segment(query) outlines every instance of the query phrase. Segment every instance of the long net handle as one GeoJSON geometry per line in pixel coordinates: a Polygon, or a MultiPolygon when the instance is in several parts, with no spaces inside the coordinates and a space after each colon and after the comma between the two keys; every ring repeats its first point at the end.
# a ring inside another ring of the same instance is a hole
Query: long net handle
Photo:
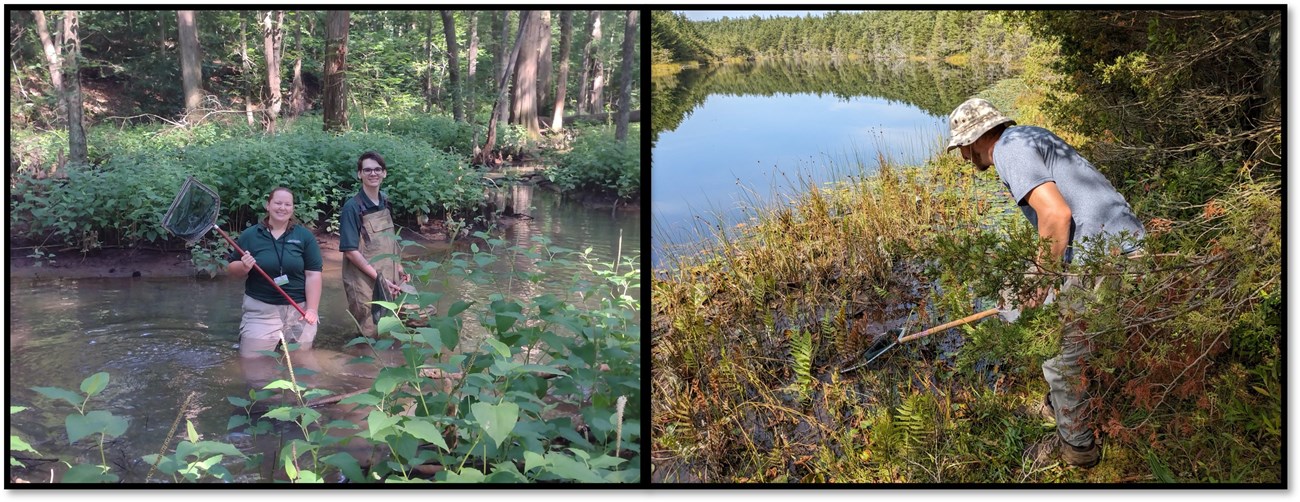
{"type": "Polygon", "coordinates": [[[913,334],[898,339],[898,343],[906,342],[948,329],[970,323],[998,313],[998,308],[992,308],[961,319],[960,319],[913,334]]]}
{"type": "MultiPolygon", "coordinates": [[[[275,288],[303,317],[307,317],[305,311],[267,274],[255,263],[254,268],[257,272],[275,287],[275,288]]],[[[244,252],[228,234],[218,226],[214,225],[212,228],[216,229],[235,250],[241,256],[244,252]]]]}

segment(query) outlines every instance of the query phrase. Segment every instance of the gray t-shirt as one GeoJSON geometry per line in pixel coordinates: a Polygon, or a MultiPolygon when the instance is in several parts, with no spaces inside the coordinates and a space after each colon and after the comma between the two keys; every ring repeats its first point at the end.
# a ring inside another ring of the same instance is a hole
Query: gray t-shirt
{"type": "Polygon", "coordinates": [[[1016,126],[1005,130],[993,149],[993,163],[998,175],[1030,222],[1038,228],[1036,211],[1028,204],[1027,197],[1032,190],[1046,182],[1053,181],[1072,212],[1070,245],[1066,253],[1066,262],[1072,261],[1073,254],[1087,252],[1076,245],[1081,239],[1102,235],[1112,238],[1126,230],[1132,238],[1124,241],[1122,252],[1132,251],[1146,232],[1124,198],[1101,173],[1068,144],[1046,129],[1032,126],[1016,126]]]}

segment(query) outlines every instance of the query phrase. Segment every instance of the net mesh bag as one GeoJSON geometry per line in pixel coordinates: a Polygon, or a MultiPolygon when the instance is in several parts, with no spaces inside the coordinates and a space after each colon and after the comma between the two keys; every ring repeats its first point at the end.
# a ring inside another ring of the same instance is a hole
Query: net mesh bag
{"type": "Polygon", "coordinates": [[[202,238],[215,224],[220,206],[220,200],[216,192],[196,180],[193,176],[189,176],[183,184],[179,192],[164,217],[162,223],[165,229],[185,241],[187,246],[192,245],[202,238]]]}

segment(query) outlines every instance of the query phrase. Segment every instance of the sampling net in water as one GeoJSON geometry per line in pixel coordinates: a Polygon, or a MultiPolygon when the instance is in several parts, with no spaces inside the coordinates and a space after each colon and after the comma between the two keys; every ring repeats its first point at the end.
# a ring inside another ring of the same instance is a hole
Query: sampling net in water
{"type": "Polygon", "coordinates": [[[163,218],[162,224],[168,231],[184,240],[187,245],[192,245],[202,238],[215,224],[221,201],[214,191],[189,175],[163,218]]]}

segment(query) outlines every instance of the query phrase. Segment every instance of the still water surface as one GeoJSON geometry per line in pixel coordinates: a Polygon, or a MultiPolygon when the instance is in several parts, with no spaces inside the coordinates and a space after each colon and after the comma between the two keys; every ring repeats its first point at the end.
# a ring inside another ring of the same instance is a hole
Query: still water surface
{"type": "Polygon", "coordinates": [[[727,229],[746,221],[753,209],[774,203],[808,183],[816,184],[874,172],[881,157],[896,165],[918,165],[939,150],[948,133],[946,113],[999,74],[991,69],[960,69],[940,64],[854,63],[831,61],[786,61],[727,65],[689,69],[675,75],[653,79],[654,119],[652,134],[652,267],[672,266],[672,255],[693,251],[718,228],[727,229]]]}
{"type": "MultiPolygon", "coordinates": [[[[223,277],[216,280],[175,278],[9,279],[8,403],[29,408],[10,417],[10,433],[23,437],[46,458],[56,458],[74,463],[100,463],[98,448],[87,439],[69,447],[63,419],[76,411],[68,403],[39,396],[31,387],[56,387],[77,391],[83,378],[102,371],[110,374],[110,383],[103,393],[91,399],[88,410],[105,410],[131,421],[126,433],[106,447],[109,463],[124,481],[141,482],[148,470],[140,457],[158,452],[187,394],[196,393],[188,415],[205,440],[224,441],[256,451],[227,432],[227,420],[240,411],[225,400],[230,396],[247,396],[250,378],[236,356],[243,281],[223,277]]],[[[515,186],[500,195],[533,219],[522,219],[497,233],[512,245],[536,246],[534,236],[550,238],[551,246],[580,250],[592,247],[591,257],[598,262],[612,263],[617,252],[625,258],[640,256],[640,215],[585,208],[529,186],[515,186]]],[[[361,349],[344,347],[356,331],[346,311],[339,266],[327,261],[314,365],[326,371],[315,377],[320,385],[340,393],[369,386],[369,381],[343,364],[361,349]]],[[[569,287],[574,277],[591,279],[586,267],[569,267],[552,272],[552,279],[539,284],[511,281],[509,295],[525,299],[547,293],[570,299],[569,287]]],[[[505,293],[506,286],[476,284],[453,279],[445,290],[443,276],[421,290],[446,293],[439,306],[442,313],[458,299],[483,301],[491,293],[505,293]]],[[[535,267],[528,259],[517,256],[512,265],[503,251],[492,272],[503,274],[535,267]]],[[[461,345],[486,334],[470,312],[466,312],[461,345]]],[[[240,472],[232,466],[240,482],[261,481],[262,472],[240,472]]],[[[426,252],[421,259],[443,262],[451,251],[426,252]]],[[[55,465],[44,464],[45,472],[55,465]]]]}

